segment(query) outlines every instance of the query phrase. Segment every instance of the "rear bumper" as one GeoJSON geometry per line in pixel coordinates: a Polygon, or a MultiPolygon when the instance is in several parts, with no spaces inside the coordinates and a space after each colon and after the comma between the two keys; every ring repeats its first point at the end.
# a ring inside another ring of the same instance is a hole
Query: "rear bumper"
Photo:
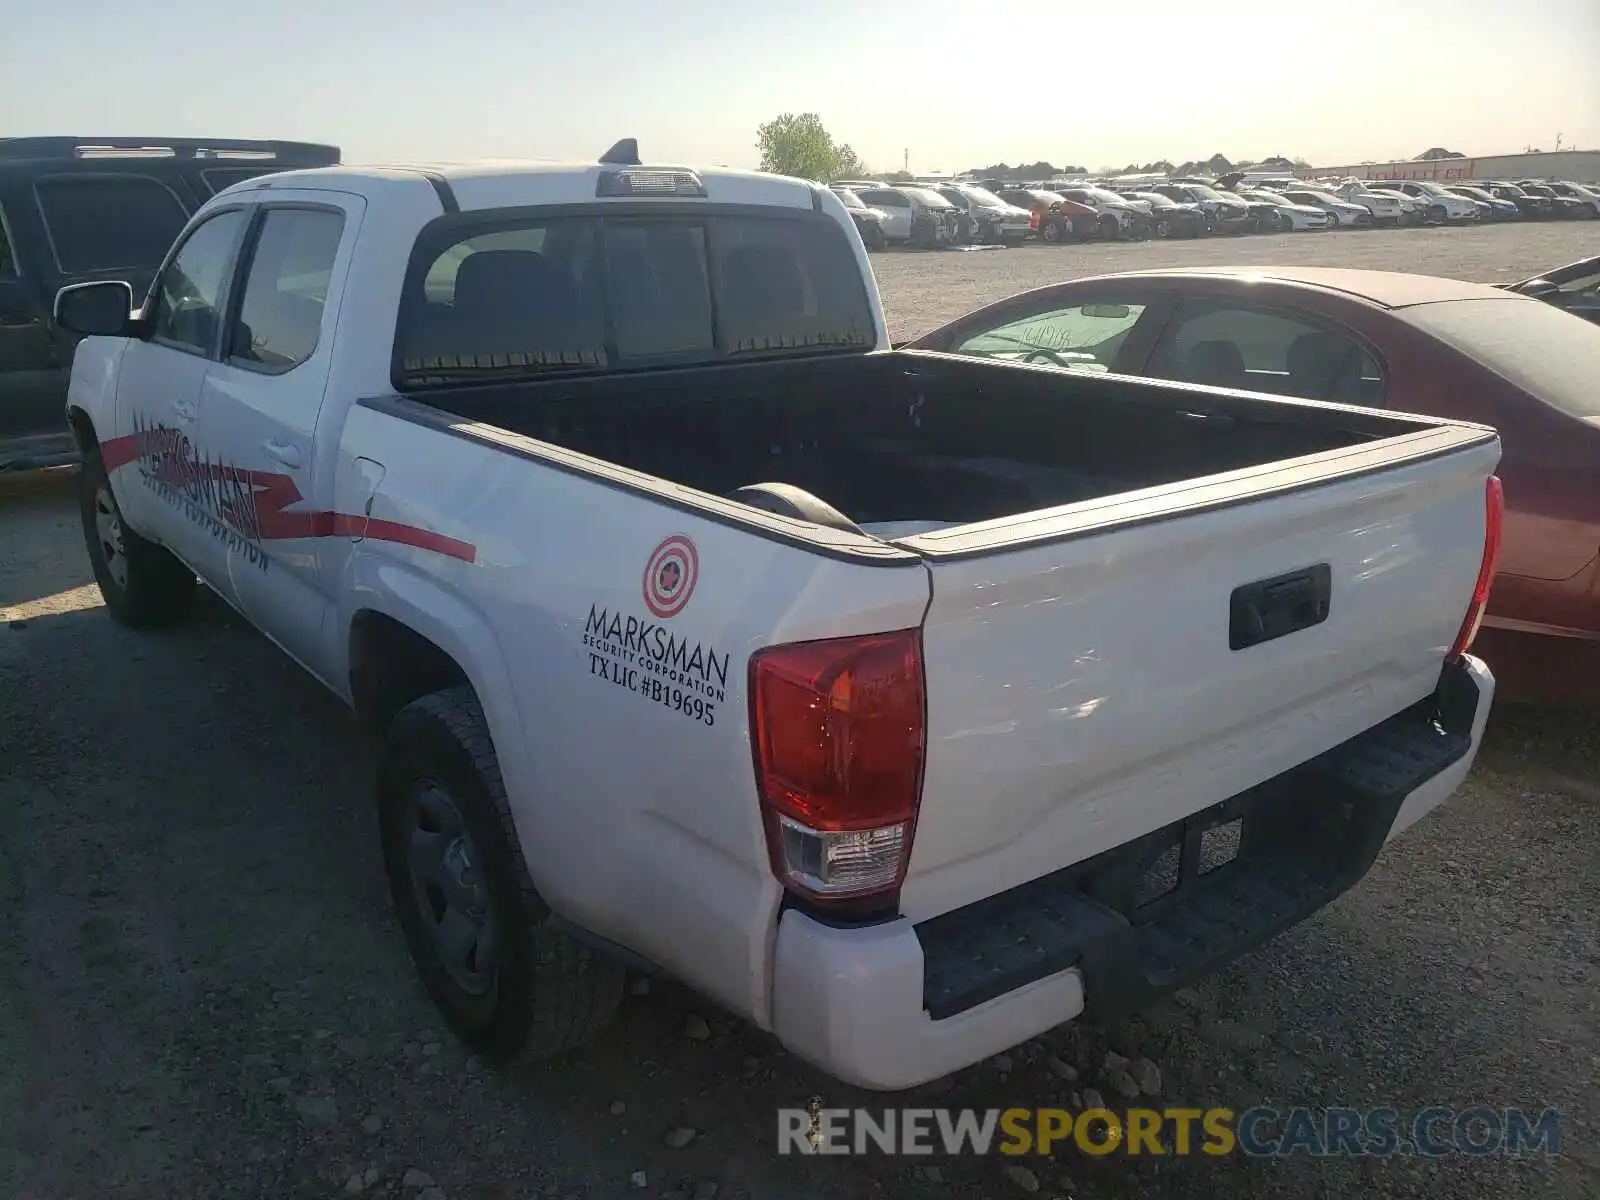
{"type": "Polygon", "coordinates": [[[1481,661],[1470,658],[1445,670],[1435,694],[1319,757],[1209,809],[1106,853],[918,925],[902,919],[862,928],[835,927],[790,908],[781,917],[775,946],[773,1029],[790,1051],[851,1084],[885,1090],[909,1087],[960,1069],[1074,1018],[1126,1013],[1213,970],[1317,911],[1362,878],[1386,843],[1444,801],[1460,784],[1472,766],[1493,699],[1495,678],[1481,661]],[[1201,873],[1232,846],[1233,858],[1201,873]],[[1152,898],[1151,881],[1170,887],[1152,898]]]}

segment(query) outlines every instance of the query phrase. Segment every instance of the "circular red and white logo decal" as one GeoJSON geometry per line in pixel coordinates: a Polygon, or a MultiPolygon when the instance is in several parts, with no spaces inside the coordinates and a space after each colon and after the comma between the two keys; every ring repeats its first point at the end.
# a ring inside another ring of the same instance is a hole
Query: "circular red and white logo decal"
{"type": "Polygon", "coordinates": [[[650,555],[643,577],[643,597],[646,605],[657,618],[671,618],[684,608],[693,593],[698,577],[698,554],[693,542],[685,535],[673,535],[660,543],[650,555]]]}

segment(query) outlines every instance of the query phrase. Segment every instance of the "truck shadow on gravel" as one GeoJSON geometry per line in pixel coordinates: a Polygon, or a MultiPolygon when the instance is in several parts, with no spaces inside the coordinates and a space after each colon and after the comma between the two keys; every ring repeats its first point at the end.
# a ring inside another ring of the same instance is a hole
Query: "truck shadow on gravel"
{"type": "Polygon", "coordinates": [[[371,753],[340,706],[208,592],[188,624],[163,634],[132,634],[94,607],[30,618],[0,659],[6,749],[0,772],[0,884],[17,918],[0,948],[0,1109],[19,1118],[0,1127],[0,1193],[43,1196],[422,1195],[421,1171],[448,1197],[819,1197],[1070,1195],[1079,1197],[1403,1194],[1442,1185],[1453,1195],[1582,1195],[1579,1165],[1484,1160],[1328,1162],[1133,1158],[927,1161],[777,1157],[779,1107],[1085,1105],[1092,1087],[1119,1107],[1109,1052],[1153,1061],[1163,1079],[1157,1105],[1548,1104],[1596,1118],[1578,1085],[1600,1047],[1574,990],[1595,985],[1593,918],[1580,900],[1598,848],[1592,807],[1571,792],[1518,793],[1514,774],[1551,748],[1580,744],[1594,726],[1517,713],[1485,751],[1491,765],[1415,839],[1392,847],[1367,881],[1324,913],[1196,988],[1109,1028],[1066,1027],[953,1077],[902,1095],[875,1095],[839,1084],[792,1058],[770,1038],[665,981],[627,998],[614,1027],[586,1052],[549,1064],[487,1069],[460,1052],[417,985],[388,905],[369,791],[371,753]]]}

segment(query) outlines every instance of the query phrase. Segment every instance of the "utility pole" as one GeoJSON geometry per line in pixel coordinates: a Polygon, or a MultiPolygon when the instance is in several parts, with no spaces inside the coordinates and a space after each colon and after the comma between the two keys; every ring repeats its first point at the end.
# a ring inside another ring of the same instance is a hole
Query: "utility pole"
{"type": "Polygon", "coordinates": [[[905,148],[903,151],[903,165],[902,169],[904,173],[909,173],[909,148],[905,148]]]}

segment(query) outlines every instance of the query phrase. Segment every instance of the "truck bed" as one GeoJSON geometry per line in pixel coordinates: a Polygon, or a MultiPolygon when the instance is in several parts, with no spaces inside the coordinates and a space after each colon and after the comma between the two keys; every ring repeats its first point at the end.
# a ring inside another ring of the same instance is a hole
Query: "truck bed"
{"type": "MultiPolygon", "coordinates": [[[[1152,834],[1310,760],[1428,697],[1469,605],[1485,546],[1485,484],[1500,454],[1493,430],[1417,416],[913,352],[880,352],[853,358],[426,392],[366,406],[473,442],[428,467],[481,489],[505,453],[640,494],[636,520],[665,503],[689,537],[771,537],[826,553],[854,582],[830,594],[831,630],[884,629],[879,588],[886,566],[920,560],[927,577],[919,625],[927,691],[927,748],[913,848],[896,906],[903,920],[926,921],[1152,834]],[[781,521],[727,503],[739,487],[766,481],[800,486],[849,518],[843,529],[781,521]]],[[[747,645],[794,638],[784,616],[810,584],[771,578],[759,598],[740,592],[712,619],[725,639],[747,645]]],[[[593,540],[570,485],[532,478],[564,537],[593,540]]],[[[752,545],[730,553],[734,561],[777,561],[752,545]]]]}
{"type": "Polygon", "coordinates": [[[899,536],[993,520],[1313,455],[1428,428],[1430,422],[1306,402],[1284,401],[1125,378],[1110,378],[904,351],[861,356],[651,373],[647,387],[628,375],[443,389],[416,395],[434,407],[712,494],[726,497],[747,485],[774,481],[804,489],[867,531],[899,536]]]}

